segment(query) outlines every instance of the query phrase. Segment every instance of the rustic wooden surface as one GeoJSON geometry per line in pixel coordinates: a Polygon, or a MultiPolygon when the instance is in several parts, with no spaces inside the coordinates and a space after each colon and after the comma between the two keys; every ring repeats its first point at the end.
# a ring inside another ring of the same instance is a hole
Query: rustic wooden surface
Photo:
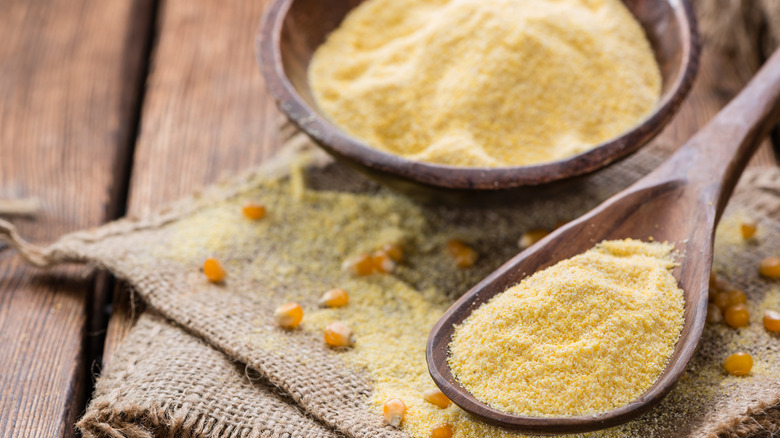
{"type": "MultiPolygon", "coordinates": [[[[67,232],[103,223],[121,214],[126,182],[126,164],[131,153],[134,107],[139,95],[144,42],[148,34],[150,1],[57,0],[38,2],[23,0],[0,1],[0,197],[9,198],[32,196],[39,198],[43,207],[35,219],[14,219],[23,235],[37,242],[48,242],[67,232]]],[[[89,358],[85,347],[89,339],[92,305],[105,297],[107,292],[96,288],[96,280],[82,277],[83,267],[66,267],[45,273],[26,267],[9,252],[0,253],[0,436],[29,437],[58,437],[75,435],[73,423],[81,413],[92,382],[88,374],[89,358]]]]}
{"type": "MultiPolygon", "coordinates": [[[[254,36],[266,2],[233,0],[219,3],[208,0],[169,0],[159,13],[160,34],[152,55],[153,59],[142,112],[141,130],[136,147],[128,201],[128,214],[138,214],[182,197],[196,189],[258,164],[278,150],[277,123],[281,117],[271,99],[266,95],[254,54],[254,36]]],[[[132,313],[127,302],[129,293],[126,288],[115,296],[114,308],[118,310],[109,322],[104,358],[108,359],[132,324],[132,313]]]]}
{"type": "MultiPolygon", "coordinates": [[[[110,220],[125,209],[133,215],[158,207],[211,182],[262,162],[280,146],[275,130],[279,115],[265,92],[253,54],[254,35],[266,1],[161,0],[158,7],[156,27],[150,25],[154,0],[77,1],[53,0],[44,5],[24,0],[0,0],[0,197],[38,196],[45,206],[37,220],[15,220],[24,235],[38,242],[50,241],[65,232],[110,220]],[[156,30],[146,92],[139,87],[138,76],[145,73],[142,65],[143,41],[156,30]],[[138,136],[128,140],[134,133],[134,101],[143,98],[138,136]]],[[[12,254],[0,253],[0,436],[72,436],[74,419],[85,407],[77,395],[91,384],[86,372],[95,358],[83,352],[87,309],[101,304],[83,297],[95,290],[93,282],[81,279],[81,268],[60,269],[43,276],[37,271],[24,268],[12,254]]],[[[669,144],[679,145],[716,113],[744,84],[753,71],[705,48],[699,78],[680,115],[662,135],[669,144]]],[[[119,287],[106,337],[104,356],[107,361],[133,322],[125,288],[119,287]]],[[[752,165],[776,163],[768,145],[754,159],[752,165]]]]}

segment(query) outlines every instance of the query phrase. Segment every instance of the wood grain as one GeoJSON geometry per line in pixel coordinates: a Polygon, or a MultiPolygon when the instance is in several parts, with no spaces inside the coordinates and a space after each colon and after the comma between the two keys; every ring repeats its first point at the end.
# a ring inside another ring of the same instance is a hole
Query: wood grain
{"type": "MultiPolygon", "coordinates": [[[[54,0],[46,2],[2,0],[0,7],[0,198],[38,197],[42,206],[35,218],[14,218],[23,235],[37,242],[48,242],[66,232],[97,225],[117,216],[122,208],[117,202],[126,182],[123,177],[130,148],[134,103],[139,93],[139,68],[143,57],[142,44],[148,29],[149,1],[54,0]]],[[[84,346],[89,308],[101,295],[95,293],[92,280],[82,276],[84,268],[59,268],[46,273],[28,268],[9,252],[0,254],[0,436],[37,437],[74,436],[73,422],[82,409],[89,385],[84,346]]]]}
{"type": "MultiPolygon", "coordinates": [[[[141,130],[135,153],[128,206],[128,214],[139,214],[146,210],[159,207],[210,183],[260,163],[278,149],[277,124],[280,118],[275,106],[265,92],[262,79],[253,54],[254,38],[265,2],[234,0],[215,2],[208,0],[168,0],[159,14],[160,33],[153,54],[152,66],[142,113],[141,130]]],[[[126,289],[115,297],[115,312],[109,324],[104,355],[107,360],[132,324],[132,312],[128,308],[128,295],[126,289]]]]}
{"type": "MultiPolygon", "coordinates": [[[[248,7],[244,2],[232,1],[221,3],[219,10],[206,1],[169,0],[161,14],[161,36],[154,54],[154,65],[142,121],[143,132],[137,148],[134,166],[129,211],[135,213],[160,206],[214,180],[259,163],[279,147],[274,125],[278,117],[275,107],[264,90],[258,70],[250,56],[253,35],[260,17],[261,1],[248,7]],[[244,81],[241,93],[220,92],[226,81],[244,81]],[[227,41],[234,41],[236,45],[222,51],[213,51],[193,46],[207,44],[225,48],[227,41]],[[233,33],[243,35],[237,40],[233,33]]],[[[734,67],[731,56],[704,45],[698,78],[688,99],[684,102],[678,115],[660,136],[660,141],[672,148],[684,143],[739,91],[754,72],[746,66],[734,67]]],[[[109,324],[104,356],[107,361],[133,324],[125,289],[114,301],[115,311],[109,324]]],[[[763,146],[750,165],[776,165],[770,146],[763,146]]]]}

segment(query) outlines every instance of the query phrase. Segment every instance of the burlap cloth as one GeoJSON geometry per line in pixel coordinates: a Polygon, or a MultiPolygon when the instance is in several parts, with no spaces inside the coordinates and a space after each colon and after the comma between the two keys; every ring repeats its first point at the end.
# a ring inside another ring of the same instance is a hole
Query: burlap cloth
{"type": "MultiPolygon", "coordinates": [[[[162,436],[231,437],[405,437],[406,432],[386,426],[370,400],[376,385],[370,370],[346,359],[345,353],[326,348],[316,330],[283,331],[273,325],[273,307],[293,298],[310,310],[324,289],[343,283],[362,288],[364,296],[400,289],[438,310],[518,251],[517,240],[524,231],[574,218],[648,172],[664,158],[660,145],[648,147],[629,159],[586,179],[575,191],[567,191],[518,205],[489,210],[416,205],[329,161],[301,135],[291,133],[284,150],[274,161],[232,182],[218,185],[146,218],[121,220],[93,230],[69,234],[43,249],[24,242],[9,223],[0,221],[0,233],[29,263],[44,267],[67,262],[84,263],[106,269],[130,284],[148,307],[98,380],[94,397],[78,426],[85,436],[138,437],[162,436]],[[339,269],[342,259],[389,239],[401,239],[409,250],[408,261],[392,275],[355,280],[339,269]],[[469,241],[481,253],[473,269],[455,270],[442,247],[453,236],[469,241]],[[230,275],[223,286],[206,283],[199,269],[205,257],[214,255],[224,261],[230,275]],[[244,201],[261,199],[269,206],[268,217],[254,225],[236,214],[244,201]],[[328,212],[336,208],[354,212],[333,218],[328,212]],[[311,225],[313,219],[320,230],[302,229],[297,225],[311,225]]],[[[750,327],[734,331],[720,324],[708,324],[694,360],[673,392],[654,410],[634,421],[593,435],[626,436],[772,436],[780,432],[780,339],[765,332],[758,318],[765,308],[780,308],[780,284],[758,277],[755,267],[764,256],[775,255],[780,247],[780,172],[777,168],[753,169],[744,175],[727,210],[716,240],[715,270],[747,293],[753,319],[750,327]],[[736,349],[750,352],[757,361],[752,375],[741,379],[722,373],[719,362],[736,349]],[[739,222],[745,215],[759,221],[759,238],[747,243],[735,237],[739,222]]],[[[401,325],[412,310],[409,302],[385,293],[384,317],[401,325]]],[[[363,337],[357,325],[358,347],[397,336],[390,329],[371,338],[363,337]]],[[[456,436],[477,436],[456,428],[456,436]]]]}

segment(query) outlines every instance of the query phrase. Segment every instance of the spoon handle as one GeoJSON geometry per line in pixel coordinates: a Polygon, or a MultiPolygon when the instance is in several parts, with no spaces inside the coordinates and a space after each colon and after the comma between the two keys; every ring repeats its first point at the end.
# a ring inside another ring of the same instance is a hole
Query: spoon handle
{"type": "Polygon", "coordinates": [[[761,141],[773,126],[780,121],[780,50],[777,50],[765,63],[761,69],[739,94],[701,130],[661,166],[640,181],[642,186],[648,186],[671,180],[685,179],[692,190],[698,191],[701,195],[700,201],[715,206],[715,223],[717,223],[742,172],[761,141]]]}

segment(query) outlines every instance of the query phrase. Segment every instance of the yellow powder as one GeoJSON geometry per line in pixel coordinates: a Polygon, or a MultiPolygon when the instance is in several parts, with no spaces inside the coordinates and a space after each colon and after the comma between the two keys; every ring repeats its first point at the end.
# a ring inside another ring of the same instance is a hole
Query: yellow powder
{"type": "Polygon", "coordinates": [[[667,364],[682,328],[684,297],[670,271],[674,265],[669,244],[649,243],[629,239],[603,242],[591,250],[536,273],[484,304],[457,328],[450,347],[450,366],[460,383],[479,399],[502,411],[530,416],[566,416],[591,414],[611,410],[636,399],[654,383],[667,364]]]}
{"type": "MultiPolygon", "coordinates": [[[[265,183],[232,199],[211,202],[211,206],[170,225],[171,237],[152,249],[159,259],[180,261],[186,265],[209,256],[218,256],[229,272],[226,294],[239,294],[254,301],[267,302],[271,291],[283,295],[268,305],[297,300],[306,308],[301,330],[319,341],[326,324],[338,319],[352,328],[357,342],[352,349],[337,353],[346,365],[367,371],[375,385],[368,406],[381,422],[383,403],[390,398],[401,398],[409,408],[401,428],[412,438],[429,438],[431,427],[446,421],[454,425],[455,438],[517,438],[515,433],[483,423],[454,405],[442,410],[424,401],[421,393],[435,386],[427,371],[424,349],[429,331],[451,302],[458,296],[517,252],[516,242],[524,231],[560,220],[555,209],[536,209],[532,214],[543,215],[533,220],[526,207],[485,212],[423,207],[383,190],[363,194],[294,189],[306,180],[297,175],[293,180],[265,183]],[[393,274],[354,278],[340,271],[343,259],[397,240],[404,241],[407,259],[393,274]],[[475,267],[465,270],[455,267],[444,247],[450,238],[461,238],[481,252],[475,267]],[[341,286],[350,292],[350,304],[336,309],[319,309],[317,303],[324,289],[341,286]],[[244,202],[260,200],[269,206],[267,216],[261,221],[247,220],[239,211],[244,202]],[[293,190],[301,199],[291,197],[293,190]]],[[[780,352],[776,338],[755,322],[736,331],[722,324],[707,324],[699,349],[673,391],[655,409],[627,424],[577,437],[604,437],[673,436],[684,435],[712,411],[713,405],[750,382],[757,388],[770,387],[780,381],[780,352]],[[752,374],[745,378],[724,374],[720,363],[727,354],[738,349],[750,352],[756,360],[752,374]]],[[[719,229],[717,241],[735,241],[738,245],[716,245],[715,261],[719,273],[734,284],[755,291],[759,283],[767,288],[765,300],[749,300],[751,314],[758,315],[766,308],[776,308],[780,300],[780,287],[770,286],[751,269],[746,271],[757,284],[740,283],[740,276],[724,268],[745,257],[746,245],[739,236],[738,221],[725,216],[719,229]]],[[[298,340],[285,332],[267,328],[274,323],[258,316],[256,332],[246,334],[245,342],[273,351],[298,340]]],[[[193,281],[202,281],[202,274],[194,267],[193,281]]],[[[752,402],[749,398],[736,404],[743,407],[752,402]]]]}
{"type": "Polygon", "coordinates": [[[316,102],[327,115],[350,134],[383,151],[416,160],[459,166],[490,167],[544,163],[576,155],[626,131],[651,111],[660,94],[661,76],[642,29],[620,0],[368,0],[353,10],[315,53],[308,75],[316,102]]]}

